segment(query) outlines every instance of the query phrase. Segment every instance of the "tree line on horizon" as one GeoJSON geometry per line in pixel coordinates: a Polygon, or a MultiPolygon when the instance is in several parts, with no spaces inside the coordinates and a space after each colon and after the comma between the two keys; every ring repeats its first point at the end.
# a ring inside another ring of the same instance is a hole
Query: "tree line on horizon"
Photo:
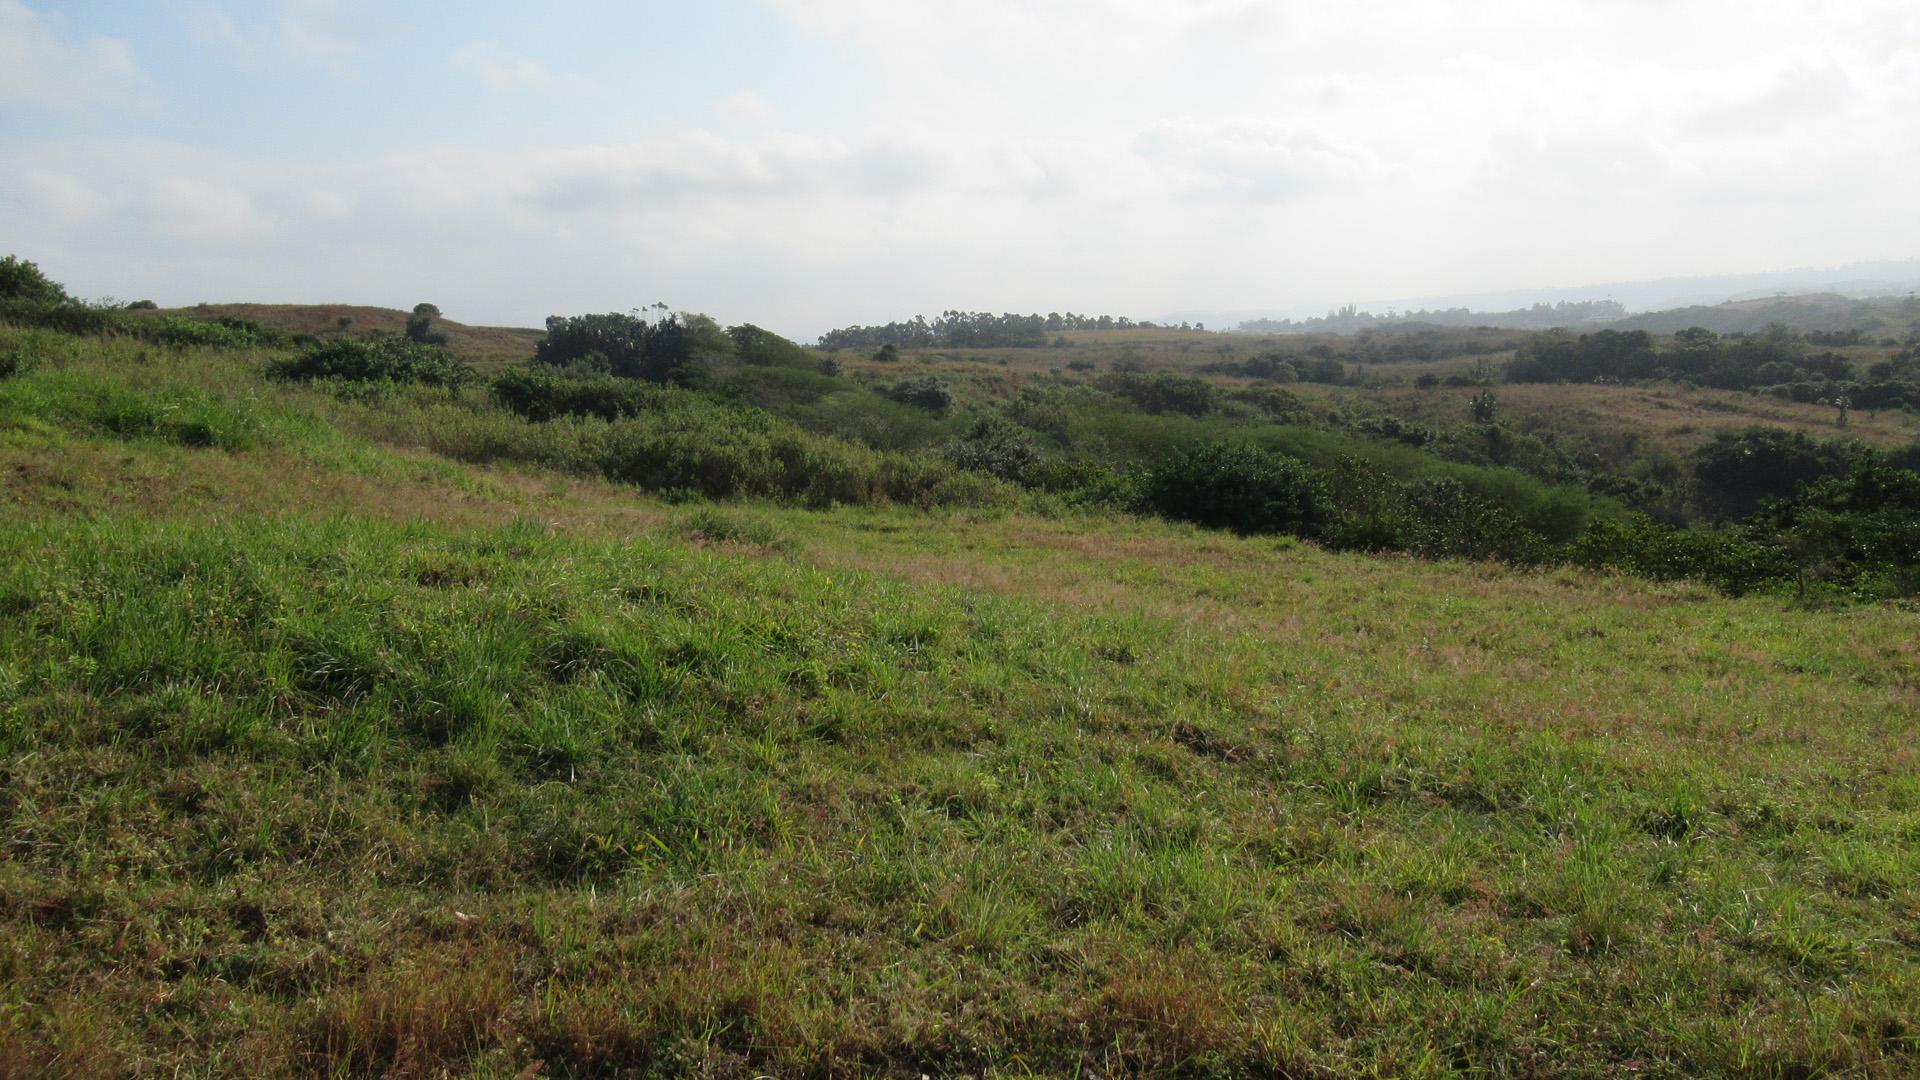
{"type": "Polygon", "coordinates": [[[1068,313],[1028,314],[949,311],[931,319],[924,316],[878,325],[854,325],[826,332],[818,339],[818,347],[827,350],[876,350],[892,344],[895,348],[990,347],[1036,348],[1058,343],[1055,336],[1068,331],[1186,329],[1205,330],[1204,324],[1164,324],[1122,317],[1068,313]]]}

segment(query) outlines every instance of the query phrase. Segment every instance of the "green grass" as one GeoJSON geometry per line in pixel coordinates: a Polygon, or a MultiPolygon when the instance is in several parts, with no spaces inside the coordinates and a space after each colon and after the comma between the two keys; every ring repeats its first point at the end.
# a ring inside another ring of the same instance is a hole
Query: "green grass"
{"type": "Polygon", "coordinates": [[[1910,607],[1814,609],[1588,574],[1364,557],[1111,517],[738,503],[662,509],[622,487],[476,469],[423,454],[422,417],[467,406],[420,390],[357,398],[265,384],[209,354],[144,359],[114,344],[57,356],[0,390],[0,1000],[0,1075],[460,1075],[1911,1076],[1920,1063],[1920,792],[1914,747],[1920,667],[1910,607]],[[182,438],[185,413],[247,439],[182,438]]]}

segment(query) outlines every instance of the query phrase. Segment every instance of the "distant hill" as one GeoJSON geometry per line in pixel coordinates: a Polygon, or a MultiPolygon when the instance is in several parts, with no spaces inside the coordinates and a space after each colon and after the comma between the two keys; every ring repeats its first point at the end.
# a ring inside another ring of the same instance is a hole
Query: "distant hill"
{"type": "MultiPolygon", "coordinates": [[[[1546,305],[1614,302],[1631,312],[1654,313],[1692,306],[1717,306],[1725,302],[1818,294],[1835,294],[1856,299],[1904,296],[1920,288],[1920,259],[1898,259],[1856,263],[1839,266],[1729,275],[1696,276],[1612,282],[1570,287],[1546,286],[1460,294],[1365,299],[1344,309],[1359,312],[1442,312],[1452,315],[1462,309],[1480,313],[1531,311],[1546,305]]],[[[1170,313],[1155,321],[1166,323],[1197,321],[1220,328],[1248,322],[1314,319],[1341,315],[1342,305],[1333,303],[1305,304],[1290,300],[1261,310],[1193,310],[1170,313]]]]}
{"type": "Polygon", "coordinates": [[[1920,298],[1912,295],[1853,298],[1835,292],[1797,295],[1779,295],[1626,315],[1620,304],[1608,301],[1566,301],[1507,311],[1474,311],[1462,308],[1378,315],[1349,306],[1323,316],[1298,320],[1257,319],[1240,322],[1236,330],[1241,333],[1328,333],[1346,335],[1368,332],[1413,332],[1453,327],[1493,327],[1509,329],[1638,330],[1667,334],[1698,325],[1722,334],[1757,332],[1778,321],[1804,332],[1860,331],[1870,337],[1903,339],[1920,331],[1920,298]]]}
{"type": "MultiPolygon", "coordinates": [[[[380,332],[403,334],[408,313],[399,309],[339,304],[278,304],[234,303],[230,304],[203,304],[157,312],[198,318],[237,317],[292,334],[365,336],[380,332]]],[[[529,359],[545,330],[526,328],[471,326],[443,318],[434,320],[434,328],[447,333],[449,349],[461,360],[480,367],[500,366],[529,359]]]]}
{"type": "Polygon", "coordinates": [[[1776,321],[1803,331],[1835,332],[1858,329],[1873,337],[1903,338],[1920,329],[1920,299],[1912,296],[1855,299],[1831,292],[1794,296],[1780,296],[1682,308],[1638,314],[1606,324],[1610,329],[1641,330],[1666,334],[1698,325],[1721,333],[1757,332],[1776,321]]]}

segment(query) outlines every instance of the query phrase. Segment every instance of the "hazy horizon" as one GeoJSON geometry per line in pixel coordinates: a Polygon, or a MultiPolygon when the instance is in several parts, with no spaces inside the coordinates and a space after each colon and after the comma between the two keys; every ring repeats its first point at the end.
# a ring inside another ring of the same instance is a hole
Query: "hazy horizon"
{"type": "Polygon", "coordinates": [[[420,6],[402,14],[351,0],[159,4],[0,2],[0,142],[15,166],[0,177],[3,244],[87,296],[193,301],[349,302],[401,306],[428,299],[462,322],[535,326],[546,314],[668,304],[796,334],[953,308],[1080,311],[1152,318],[1183,312],[1304,313],[1370,297],[1448,298],[1533,292],[1909,259],[1920,247],[1920,217],[1908,192],[1920,147],[1920,10],[1890,1],[1831,4],[1376,3],[1291,6],[1234,1],[936,5],[858,0],[729,0],[697,8],[575,3],[534,18],[506,3],[420,6]]]}

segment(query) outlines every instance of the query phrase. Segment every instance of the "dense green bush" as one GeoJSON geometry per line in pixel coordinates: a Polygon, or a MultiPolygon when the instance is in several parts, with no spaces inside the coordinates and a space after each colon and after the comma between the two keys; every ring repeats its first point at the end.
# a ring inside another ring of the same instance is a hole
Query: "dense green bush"
{"type": "Polygon", "coordinates": [[[812,405],[829,395],[850,388],[846,382],[816,370],[812,367],[766,366],[743,366],[718,389],[725,396],[777,411],[787,406],[812,405]]]}
{"type": "Polygon", "coordinates": [[[125,318],[117,312],[68,300],[50,301],[21,298],[17,299],[0,299],[0,321],[80,335],[99,335],[126,328],[125,318]]]}
{"type": "Polygon", "coordinates": [[[336,338],[310,345],[296,355],[270,361],[266,371],[271,378],[292,381],[331,379],[356,382],[384,381],[456,388],[476,378],[472,369],[457,361],[445,349],[395,337],[382,337],[370,339],[336,338]]]}
{"type": "Polygon", "coordinates": [[[1778,428],[1755,427],[1736,432],[1720,432],[1694,455],[1693,473],[1699,487],[1699,501],[1708,511],[1722,518],[1742,518],[1756,511],[1765,500],[1790,498],[1800,486],[1826,477],[1845,474],[1854,462],[1860,459],[1866,449],[1857,442],[1816,440],[1804,433],[1778,428]]]}
{"type": "Polygon", "coordinates": [[[982,417],[961,437],[946,448],[945,457],[959,468],[985,473],[1006,481],[1019,482],[1041,459],[1041,455],[1026,432],[1016,425],[997,417],[982,417]]]}
{"type": "Polygon", "coordinates": [[[0,259],[0,301],[16,301],[31,304],[64,304],[70,300],[63,286],[51,280],[33,263],[10,254],[0,259]]]}
{"type": "Polygon", "coordinates": [[[698,324],[670,313],[651,320],[628,314],[608,313],[568,317],[552,316],[546,322],[547,334],[536,347],[535,361],[549,366],[603,372],[627,378],[686,386],[702,385],[709,376],[708,365],[718,349],[732,350],[732,343],[703,317],[698,324]]]}
{"type": "Polygon", "coordinates": [[[806,369],[817,369],[817,364],[813,355],[793,342],[779,335],[750,324],[743,324],[728,328],[726,332],[733,343],[735,357],[741,364],[806,369]]]}
{"type": "Polygon", "coordinates": [[[1147,506],[1163,516],[1243,533],[1287,533],[1310,537],[1318,535],[1328,523],[1333,506],[1325,475],[1296,459],[1244,443],[1222,442],[1201,445],[1178,453],[1152,470],[1145,484],[1144,496],[1147,506]]]}
{"type": "Polygon", "coordinates": [[[528,420],[543,422],[566,416],[584,416],[610,420],[640,415],[652,408],[659,408],[669,396],[661,387],[636,380],[607,375],[591,376],[571,376],[531,367],[516,367],[497,375],[490,386],[495,400],[514,413],[528,420]]]}
{"type": "Polygon", "coordinates": [[[1256,385],[1229,391],[1226,396],[1228,401],[1253,409],[1267,419],[1287,423],[1299,422],[1309,418],[1310,410],[1304,401],[1294,394],[1275,386],[1256,385]]]}
{"type": "Polygon", "coordinates": [[[885,396],[894,401],[924,409],[937,414],[944,414],[953,405],[953,396],[949,387],[936,376],[918,376],[901,380],[885,390],[885,396]]]}
{"type": "Polygon", "coordinates": [[[1202,416],[1215,410],[1219,402],[1219,391],[1202,378],[1160,372],[1149,375],[1137,372],[1117,371],[1100,380],[1100,388],[1131,403],[1148,414],[1175,413],[1191,416],[1202,416]]]}
{"type": "Polygon", "coordinates": [[[1703,581],[1737,595],[1795,577],[1795,565],[1790,555],[1779,545],[1738,530],[1696,530],[1671,528],[1638,515],[1625,520],[1605,520],[1594,523],[1568,550],[1567,557],[1576,564],[1597,568],[1619,570],[1654,579],[1691,579],[1703,581]]]}
{"type": "Polygon", "coordinates": [[[283,340],[282,335],[246,320],[230,317],[213,320],[201,320],[169,315],[157,318],[132,321],[125,325],[134,335],[157,344],[174,348],[200,347],[238,349],[262,347],[277,344],[283,340]]]}
{"type": "Polygon", "coordinates": [[[960,471],[939,459],[875,451],[829,435],[816,434],[761,409],[694,390],[610,376],[570,376],[534,367],[503,372],[492,384],[493,397],[508,411],[533,423],[468,414],[439,427],[438,449],[469,461],[521,460],[574,472],[593,474],[653,491],[694,493],[711,497],[761,496],[819,505],[847,504],[980,505],[1005,501],[1012,494],[991,480],[960,471]]]}
{"type": "Polygon", "coordinates": [[[1369,551],[1404,551],[1426,558],[1463,558],[1533,564],[1548,557],[1549,547],[1544,538],[1511,512],[1474,494],[1458,479],[1431,477],[1402,482],[1355,459],[1344,459],[1334,471],[1331,486],[1336,512],[1323,537],[1330,546],[1369,551]]]}

